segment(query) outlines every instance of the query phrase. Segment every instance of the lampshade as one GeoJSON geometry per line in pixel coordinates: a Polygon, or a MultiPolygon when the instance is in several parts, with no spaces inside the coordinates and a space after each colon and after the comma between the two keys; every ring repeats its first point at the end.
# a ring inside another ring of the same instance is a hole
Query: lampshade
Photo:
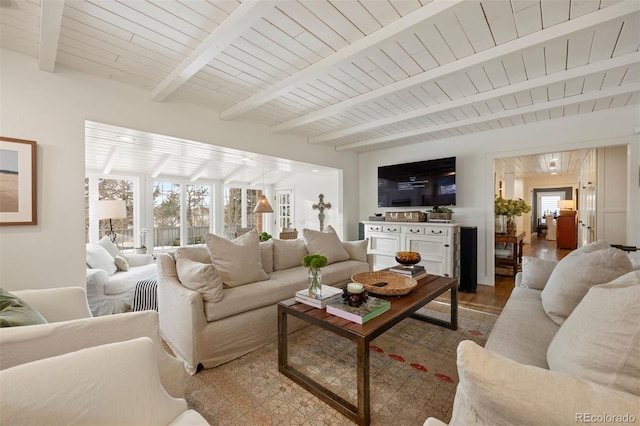
{"type": "Polygon", "coordinates": [[[258,198],[256,206],[253,211],[253,213],[271,213],[274,211],[273,210],[266,196],[261,194],[258,198]]]}
{"type": "Polygon", "coordinates": [[[101,219],[122,219],[127,217],[126,210],[126,205],[125,201],[121,200],[101,200],[96,203],[96,218],[100,220],[101,219]]]}
{"type": "Polygon", "coordinates": [[[574,200],[559,200],[558,202],[558,206],[560,210],[572,210],[575,208],[575,204],[574,200]]]}

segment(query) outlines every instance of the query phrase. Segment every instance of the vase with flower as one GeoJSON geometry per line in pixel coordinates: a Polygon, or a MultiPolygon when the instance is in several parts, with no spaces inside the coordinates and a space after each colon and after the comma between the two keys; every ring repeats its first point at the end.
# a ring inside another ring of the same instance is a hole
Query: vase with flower
{"type": "Polygon", "coordinates": [[[516,216],[522,216],[523,213],[527,213],[531,211],[531,207],[527,205],[525,201],[520,198],[507,200],[501,197],[496,197],[494,204],[494,212],[496,217],[495,228],[495,232],[499,234],[516,234],[516,224],[514,218],[516,216]]]}
{"type": "Polygon", "coordinates": [[[146,234],[148,233],[148,229],[146,228],[142,228],[139,233],[140,245],[140,246],[135,248],[133,252],[141,254],[146,254],[147,250],[145,242],[146,238],[146,234]]]}
{"type": "Polygon", "coordinates": [[[316,254],[312,254],[305,256],[302,260],[302,266],[309,268],[308,277],[308,286],[309,296],[321,300],[322,296],[322,268],[327,265],[327,258],[324,256],[316,254]]]}

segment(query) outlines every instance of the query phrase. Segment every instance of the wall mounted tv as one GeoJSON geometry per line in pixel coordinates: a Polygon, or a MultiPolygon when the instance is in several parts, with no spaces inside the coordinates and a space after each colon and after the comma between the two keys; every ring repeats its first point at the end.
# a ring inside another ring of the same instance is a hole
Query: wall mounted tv
{"type": "Polygon", "coordinates": [[[456,157],[445,158],[378,167],[378,207],[435,206],[456,205],[456,157]]]}

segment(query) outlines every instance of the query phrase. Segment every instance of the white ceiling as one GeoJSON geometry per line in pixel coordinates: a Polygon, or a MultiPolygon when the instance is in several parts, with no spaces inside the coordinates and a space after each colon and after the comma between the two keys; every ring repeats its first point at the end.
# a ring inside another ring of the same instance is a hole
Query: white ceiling
{"type": "Polygon", "coordinates": [[[578,174],[583,161],[589,152],[588,149],[562,152],[556,152],[534,155],[513,157],[497,159],[495,162],[495,169],[497,174],[502,177],[507,173],[513,173],[516,178],[541,178],[554,176],[565,179],[569,178],[577,180],[578,174]]]}
{"type": "Polygon", "coordinates": [[[38,58],[40,68],[54,73],[58,64],[146,89],[156,102],[172,99],[203,105],[219,112],[222,119],[252,121],[267,125],[272,132],[293,132],[307,137],[309,143],[334,145],[337,150],[367,151],[496,129],[638,104],[640,84],[640,3],[636,0],[328,0],[237,1],[233,0],[91,0],[4,0],[0,1],[1,46],[38,58]]]}

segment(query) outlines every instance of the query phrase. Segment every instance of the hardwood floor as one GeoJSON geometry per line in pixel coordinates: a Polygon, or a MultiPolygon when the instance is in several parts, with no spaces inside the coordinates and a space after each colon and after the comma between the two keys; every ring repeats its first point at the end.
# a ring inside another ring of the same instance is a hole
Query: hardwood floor
{"type": "MultiPolygon", "coordinates": [[[[495,286],[477,285],[477,293],[458,292],[459,307],[460,306],[495,314],[500,314],[510,295],[515,283],[515,279],[513,276],[501,275],[496,275],[495,280],[495,286]]],[[[538,237],[533,236],[531,244],[523,245],[523,255],[550,260],[560,260],[572,251],[568,249],[557,249],[556,241],[547,241],[544,236],[538,237]]],[[[448,295],[437,298],[436,300],[446,302],[451,301],[448,295]]]]}

